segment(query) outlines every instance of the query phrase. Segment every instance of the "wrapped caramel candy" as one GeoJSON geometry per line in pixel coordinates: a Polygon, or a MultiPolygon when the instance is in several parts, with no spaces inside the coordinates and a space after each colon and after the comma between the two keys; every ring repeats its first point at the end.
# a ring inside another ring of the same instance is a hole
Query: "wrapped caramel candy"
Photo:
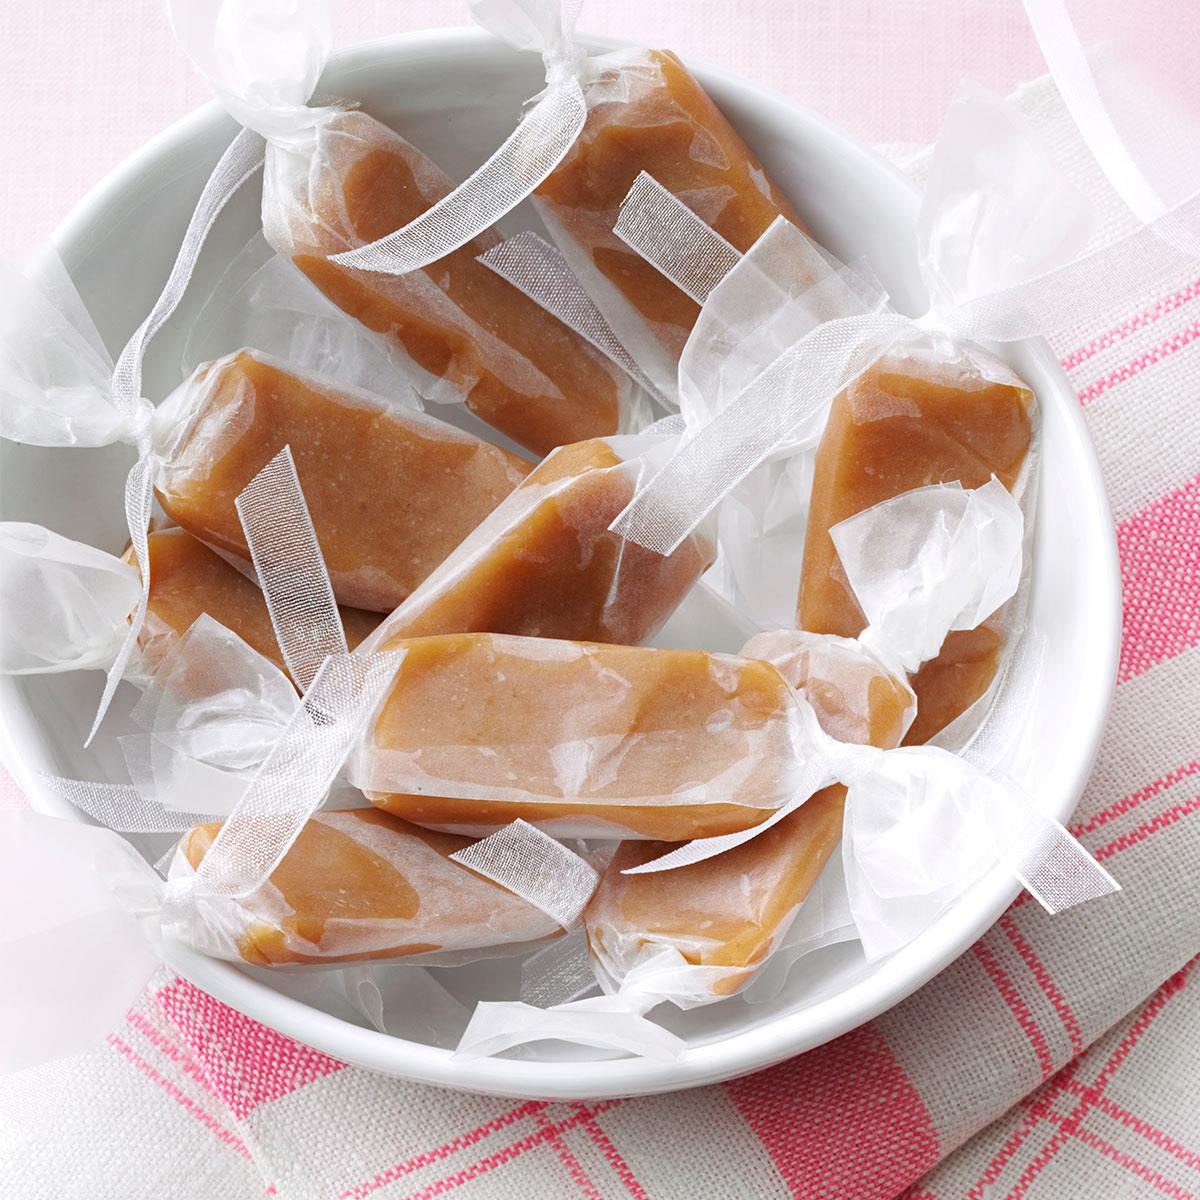
{"type": "Polygon", "coordinates": [[[659,628],[714,559],[710,535],[701,530],[666,557],[628,542],[607,528],[633,494],[639,473],[646,468],[640,448],[647,439],[593,440],[558,449],[539,465],[376,632],[370,648],[386,648],[399,639],[458,632],[485,632],[637,645],[659,628]]]}
{"type": "MultiPolygon", "coordinates": [[[[790,203],[765,172],[760,162],[675,54],[656,50],[625,50],[588,60],[581,79],[588,108],[587,124],[567,155],[535,193],[541,215],[581,277],[594,286],[597,273],[640,316],[673,358],[678,358],[699,313],[699,305],[613,234],[621,203],[639,173],[646,171],[687,204],[738,251],[744,252],[780,216],[802,225],[790,203]]],[[[617,320],[624,335],[628,324],[617,320]]]]}
{"type": "Polygon", "coordinates": [[[658,649],[476,634],[421,638],[390,645],[406,654],[361,750],[355,781],[378,807],[422,825],[480,834],[521,817],[554,834],[683,839],[745,829],[787,799],[795,765],[792,748],[793,691],[777,670],[763,661],[698,651],[658,649]]]}
{"type": "MultiPolygon", "coordinates": [[[[550,917],[521,898],[448,857],[471,843],[467,839],[421,829],[373,808],[321,813],[310,819],[266,883],[248,896],[222,902],[222,921],[204,928],[206,951],[261,966],[320,964],[494,950],[557,936],[562,930],[550,917]]],[[[219,823],[196,826],[182,838],[170,876],[175,880],[197,869],[221,827],[219,823]]]]}
{"type": "MultiPolygon", "coordinates": [[[[994,475],[1012,492],[1016,487],[1032,443],[1034,398],[1030,389],[1001,361],[973,346],[947,348],[919,342],[896,347],[835,398],[816,456],[797,612],[798,625],[809,631],[857,637],[867,622],[842,570],[830,531],[839,522],[902,493],[932,484],[958,482],[966,489],[981,488],[994,475]]],[[[906,740],[911,744],[927,741],[985,694],[998,668],[1005,634],[993,620],[973,629],[949,632],[938,657],[923,665],[913,679],[919,711],[906,740]]]]}
{"type": "MultiPolygon", "coordinates": [[[[624,842],[603,876],[585,917],[590,948],[601,969],[617,983],[658,947],[674,948],[691,965],[725,970],[697,974],[696,985],[717,997],[738,991],[777,946],[841,840],[846,788],[835,784],[816,793],[798,809],[758,836],[711,859],[657,873],[626,875],[621,872],[649,862],[672,848],[664,843],[624,842]]],[[[915,706],[911,690],[851,641],[787,632],[758,635],[743,648],[744,655],[771,661],[791,685],[803,691],[825,732],[838,739],[887,748],[898,745],[913,717],[915,706]]]]}
{"type": "MultiPolygon", "coordinates": [[[[148,538],[151,583],[148,615],[139,640],[144,659],[154,663],[205,613],[237,635],[260,654],[286,670],[262,593],[256,584],[181,527],[153,531],[148,538]]],[[[380,622],[379,614],[348,608],[339,609],[349,648],[354,649],[380,622]]],[[[130,562],[133,556],[127,551],[125,561],[130,562]]]]}
{"type": "Polygon", "coordinates": [[[256,351],[244,350],[198,369],[159,409],[155,419],[162,445],[156,481],[157,499],[171,518],[213,547],[250,561],[245,538],[234,501],[258,471],[285,445],[290,447],[338,602],[379,612],[392,610],[405,599],[529,472],[529,465],[521,459],[430,416],[293,371],[256,351]]]}
{"type": "MultiPolygon", "coordinates": [[[[125,634],[138,597],[138,571],[129,550],[121,559],[58,535],[40,526],[0,522],[0,670],[9,673],[41,673],[92,668],[107,669],[125,634]]],[[[138,655],[128,674],[137,681],[148,678],[199,618],[205,614],[282,670],[286,670],[262,593],[254,582],[180,527],[152,531],[148,538],[151,579],[147,617],[138,637],[138,655]]],[[[339,612],[349,647],[356,647],[380,622],[378,614],[343,607],[339,612]]]]}
{"type": "Polygon", "coordinates": [[[330,46],[324,3],[310,3],[290,14],[287,37],[252,3],[235,2],[216,7],[170,0],[173,28],[181,45],[235,120],[267,139],[261,216],[265,238],[282,257],[291,261],[338,307],[401,349],[410,365],[413,384],[427,400],[463,402],[479,417],[540,456],[560,444],[617,433],[629,382],[583,338],[568,330],[476,261],[501,239],[491,226],[521,200],[523,188],[505,202],[475,190],[468,198],[424,152],[349,101],[313,96],[330,46]],[[422,252],[393,275],[330,260],[411,227],[417,221],[422,252]],[[459,197],[459,211],[421,219],[453,192],[459,197]],[[241,48],[248,41],[263,51],[248,57],[241,48]]]}
{"type": "Polygon", "coordinates": [[[617,981],[653,947],[675,948],[689,965],[726,968],[708,982],[712,998],[734,994],[770,955],[841,841],[846,788],[836,784],[812,796],[800,809],[754,839],[708,861],[657,873],[625,876],[624,870],[647,863],[671,848],[667,843],[628,840],[622,843],[604,875],[585,917],[590,950],[607,975],[617,981]]]}
{"type": "Polygon", "coordinates": [[[342,310],[399,344],[419,368],[416,388],[430,400],[461,399],[481,419],[541,456],[561,444],[617,433],[627,381],[600,353],[476,260],[501,239],[490,230],[426,268],[400,277],[330,263],[330,256],[382,238],[423,212],[452,190],[450,181],[430,159],[390,129],[361,111],[327,111],[304,163],[292,163],[273,180],[274,202],[264,208],[264,231],[275,250],[288,257],[342,310]]]}

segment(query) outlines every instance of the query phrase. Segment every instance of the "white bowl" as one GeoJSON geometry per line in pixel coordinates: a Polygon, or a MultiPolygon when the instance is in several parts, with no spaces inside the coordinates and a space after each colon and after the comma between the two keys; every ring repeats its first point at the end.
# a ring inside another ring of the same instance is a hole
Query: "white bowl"
{"type": "MultiPolygon", "coordinates": [[[[596,1060],[561,1047],[536,1048],[528,1058],[456,1061],[447,1049],[382,1034],[282,992],[268,974],[207,959],[176,944],[168,947],[169,964],[207,991],[265,1024],[348,1062],[416,1080],[507,1096],[584,1099],[651,1093],[711,1083],[762,1067],[826,1042],[888,1009],[935,975],[982,934],[1018,893],[1011,875],[998,867],[979,882],[915,943],[869,968],[852,945],[833,947],[805,961],[776,1000],[753,1007],[737,999],[669,1018],[689,1047],[670,1065],[636,1059],[596,1060]]],[[[1072,389],[1045,344],[1029,342],[1005,354],[1037,391],[1043,412],[1044,462],[1037,527],[1031,621],[1048,639],[1048,660],[1036,706],[1036,764],[1045,809],[1064,821],[1076,804],[1093,761],[1115,678],[1120,612],[1114,535],[1099,469],[1072,389]]],[[[914,253],[918,197],[911,184],[874,153],[805,110],[721,71],[696,66],[697,76],[791,198],[819,240],[844,259],[865,257],[903,311],[925,309],[914,253]]],[[[157,297],[202,182],[235,128],[212,104],[164,131],[91,192],[63,224],[54,242],[111,348],[117,351],[157,297]]],[[[355,98],[431,154],[452,176],[463,177],[507,134],[524,100],[540,88],[540,64],[471,29],[391,38],[337,54],[321,90],[355,98]]],[[[80,748],[99,692],[100,676],[0,679],[0,719],[5,759],[38,808],[75,819],[83,818],[39,787],[37,773],[115,780],[125,778],[115,738],[122,718],[118,712],[91,752],[80,748]]],[[[125,446],[96,451],[49,451],[3,443],[0,454],[0,517],[41,522],[67,535],[119,552],[126,539],[121,510],[121,481],[132,456],[125,446]]],[[[181,343],[198,301],[258,225],[258,188],[250,185],[231,204],[211,236],[195,285],[180,313],[155,342],[146,368],[147,393],[159,399],[177,381],[181,343]]],[[[147,854],[161,847],[145,838],[147,854]]]]}

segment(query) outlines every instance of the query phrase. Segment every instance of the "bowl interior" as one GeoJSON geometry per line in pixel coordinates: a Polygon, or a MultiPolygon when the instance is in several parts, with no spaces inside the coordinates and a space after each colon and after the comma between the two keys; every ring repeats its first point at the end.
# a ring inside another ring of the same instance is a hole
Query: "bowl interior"
{"type": "MultiPolygon", "coordinates": [[[[768,1064],[837,1036],[897,1002],[961,953],[1015,897],[1016,883],[999,868],[980,881],[921,938],[889,959],[868,967],[854,944],[831,947],[804,960],[775,999],[751,1005],[740,998],[665,1019],[690,1045],[675,1064],[599,1059],[577,1049],[544,1044],[518,1057],[459,1063],[430,1021],[431,994],[414,994],[397,1038],[370,1030],[337,990],[310,976],[274,976],[209,960],[177,945],[167,949],[172,964],[202,987],[267,1024],[351,1062],[416,1079],[507,1095],[588,1098],[652,1092],[716,1081],[768,1064]]],[[[1115,549],[1102,484],[1073,393],[1045,346],[1027,343],[1003,353],[1037,391],[1042,405],[1044,448],[1030,621],[1047,639],[1048,657],[1034,716],[1033,770],[1045,808],[1062,820],[1074,809],[1095,752],[1113,681],[1119,619],[1115,549]]],[[[921,312],[923,295],[913,253],[917,198],[911,186],[873,153],[803,110],[716,70],[695,67],[698,77],[794,202],[816,237],[843,259],[865,258],[903,311],[921,312]]],[[[114,355],[156,299],[203,181],[236,127],[211,105],[166,131],[87,196],[59,232],[55,244],[114,355]]],[[[321,90],[354,98],[431,155],[452,177],[463,178],[507,135],[525,100],[541,88],[541,64],[471,30],[394,38],[344,52],[329,66],[321,90]]],[[[38,772],[102,780],[126,778],[117,742],[134,694],[127,685],[103,734],[88,753],[81,748],[103,681],[97,674],[0,679],[0,715],[6,759],[39,808],[80,819],[38,785],[38,772]]],[[[0,442],[0,518],[41,522],[67,535],[118,553],[126,542],[120,485],[133,456],[125,446],[90,451],[48,450],[0,442]]],[[[179,381],[183,342],[201,301],[259,224],[257,179],[233,199],[211,235],[187,299],[152,346],[145,374],[147,395],[159,400],[179,381]]],[[[513,994],[515,964],[496,961],[434,974],[460,1000],[513,994]]],[[[504,222],[509,231],[537,224],[523,207],[504,222]]],[[[139,838],[140,849],[154,857],[166,848],[162,839],[139,838]]]]}

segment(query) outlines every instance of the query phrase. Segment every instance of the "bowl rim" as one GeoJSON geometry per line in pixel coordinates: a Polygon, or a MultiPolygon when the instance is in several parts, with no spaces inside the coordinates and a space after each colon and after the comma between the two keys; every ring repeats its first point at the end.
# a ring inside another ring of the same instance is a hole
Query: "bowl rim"
{"type": "MultiPolygon", "coordinates": [[[[868,977],[807,1007],[799,1029],[792,1013],[687,1049],[672,1063],[640,1059],[549,1062],[507,1058],[455,1059],[453,1052],[355,1025],[274,990],[229,963],[211,959],[170,938],[163,947],[167,965],[244,1014],[288,1036],[346,1062],[423,1083],[519,1099],[592,1100],[667,1092],[719,1082],[770,1066],[848,1032],[899,1003],[949,965],[994,923],[1022,889],[999,865],[982,878],[924,934],[868,977]]],[[[1075,392],[1045,341],[1022,342],[1023,351],[1057,387],[1041,402],[1062,405],[1079,468],[1091,483],[1092,516],[1100,525],[1101,570],[1111,583],[1103,595],[1093,597],[1111,635],[1096,650],[1093,686],[1080,689],[1079,703],[1088,707],[1090,733],[1056,816],[1065,822],[1077,802],[1094,764],[1116,681],[1121,617],[1120,581],[1115,533],[1098,460],[1079,403],[1064,403],[1075,392]]],[[[193,139],[212,138],[237,126],[214,100],[163,129],[105,175],[73,207],[50,238],[53,250],[80,243],[95,215],[133,187],[157,158],[193,139]]],[[[906,193],[915,210],[920,195],[914,183],[870,147],[789,98],[727,70],[690,58],[688,68],[763,107],[776,109],[805,124],[815,136],[836,141],[841,153],[855,156],[863,170],[877,175],[881,189],[906,193]]],[[[328,65],[345,71],[391,53],[435,50],[446,54],[473,44],[503,45],[481,28],[462,27],[398,34],[345,47],[332,54],[328,65]]],[[[38,811],[82,821],[83,815],[47,790],[32,769],[26,769],[4,712],[0,712],[0,756],[38,811]]],[[[579,39],[589,50],[603,52],[633,45],[618,39],[584,36],[579,39]]],[[[49,247],[31,261],[34,271],[51,251],[49,247]]]]}

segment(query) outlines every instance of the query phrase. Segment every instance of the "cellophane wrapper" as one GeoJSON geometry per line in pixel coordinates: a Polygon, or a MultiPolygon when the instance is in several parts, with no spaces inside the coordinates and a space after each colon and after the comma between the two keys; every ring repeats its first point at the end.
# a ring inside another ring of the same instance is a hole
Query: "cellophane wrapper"
{"type": "Polygon", "coordinates": [[[291,445],[336,595],[341,604],[373,611],[390,612],[522,478],[527,469],[521,461],[474,436],[408,405],[296,369],[260,351],[245,349],[197,368],[155,412],[158,449],[156,488],[164,509],[190,532],[248,571],[250,554],[234,502],[241,489],[286,443],[291,445]]]}
{"type": "MultiPolygon", "coordinates": [[[[499,953],[521,953],[532,943],[561,935],[561,926],[534,906],[449,859],[448,854],[466,844],[464,840],[425,831],[370,810],[317,813],[309,822],[270,879],[251,894],[237,898],[197,893],[175,919],[173,931],[191,944],[221,958],[267,966],[337,965],[360,960],[403,959],[421,964],[454,965],[499,953]]],[[[169,880],[188,880],[216,828],[200,826],[187,835],[172,861],[169,880]]]]}
{"type": "Polygon", "coordinates": [[[409,380],[425,401],[466,405],[524,445],[543,452],[558,444],[619,431],[636,403],[635,389],[626,376],[588,345],[473,260],[502,240],[490,230],[430,268],[395,277],[327,263],[327,258],[392,232],[389,219],[371,227],[372,202],[363,195],[370,187],[402,190],[421,199],[411,217],[451,191],[451,181],[427,156],[367,113],[348,108],[326,110],[302,142],[268,146],[263,209],[265,238],[279,254],[297,264],[336,303],[407,352],[409,380]],[[348,198],[346,187],[361,189],[348,198]]]}
{"type": "Polygon", "coordinates": [[[780,215],[799,221],[793,209],[743,142],[673,54],[634,47],[587,59],[580,77],[589,116],[579,140],[549,179],[533,194],[536,210],[561,250],[635,360],[665,396],[675,394],[675,367],[697,314],[697,304],[638,258],[613,232],[623,194],[641,169],[649,172],[742,251],[780,215]]]}

